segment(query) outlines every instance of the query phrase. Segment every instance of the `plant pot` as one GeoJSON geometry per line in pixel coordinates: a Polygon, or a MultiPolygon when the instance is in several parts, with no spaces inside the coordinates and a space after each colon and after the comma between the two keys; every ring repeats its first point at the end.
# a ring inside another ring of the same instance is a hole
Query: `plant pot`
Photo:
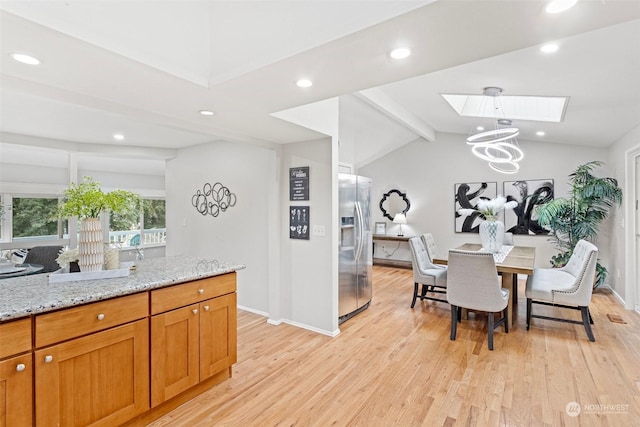
{"type": "Polygon", "coordinates": [[[499,220],[492,218],[488,218],[479,225],[479,231],[482,247],[485,251],[494,253],[500,251],[503,245],[504,239],[504,224],[499,220]]]}
{"type": "Polygon", "coordinates": [[[88,218],[81,221],[78,245],[79,255],[79,259],[78,264],[82,272],[102,271],[104,262],[104,249],[101,224],[99,218],[88,218]]]}

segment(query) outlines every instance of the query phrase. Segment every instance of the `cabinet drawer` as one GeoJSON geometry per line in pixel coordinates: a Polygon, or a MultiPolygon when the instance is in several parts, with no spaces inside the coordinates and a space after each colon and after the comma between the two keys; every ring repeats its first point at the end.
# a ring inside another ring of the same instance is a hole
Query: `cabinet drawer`
{"type": "Polygon", "coordinates": [[[5,323],[0,323],[0,359],[31,350],[31,318],[27,318],[5,323]]]}
{"type": "Polygon", "coordinates": [[[136,294],[62,310],[57,312],[36,316],[35,323],[35,341],[38,348],[119,325],[146,317],[148,313],[148,292],[136,294]]]}
{"type": "Polygon", "coordinates": [[[230,293],[236,291],[236,273],[232,272],[223,275],[211,277],[181,284],[157,290],[151,291],[151,313],[156,314],[160,313],[230,293]]]}

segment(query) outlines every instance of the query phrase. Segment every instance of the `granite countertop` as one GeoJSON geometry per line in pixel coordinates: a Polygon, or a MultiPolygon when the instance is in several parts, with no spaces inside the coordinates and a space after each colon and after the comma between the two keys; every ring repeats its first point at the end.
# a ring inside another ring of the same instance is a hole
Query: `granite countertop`
{"type": "Polygon", "coordinates": [[[49,274],[37,274],[0,280],[0,322],[16,319],[50,311],[74,306],[163,287],[170,285],[228,273],[245,268],[245,265],[232,262],[225,262],[188,256],[175,256],[171,257],[146,259],[138,263],[137,268],[125,277],[57,283],[49,283],[48,278],[49,274]]]}

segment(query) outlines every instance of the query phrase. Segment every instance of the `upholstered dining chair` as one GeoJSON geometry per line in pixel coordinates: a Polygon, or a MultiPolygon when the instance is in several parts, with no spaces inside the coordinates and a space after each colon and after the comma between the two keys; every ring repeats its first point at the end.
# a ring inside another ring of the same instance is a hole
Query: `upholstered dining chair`
{"type": "Polygon", "coordinates": [[[418,297],[421,301],[427,299],[436,301],[447,302],[446,299],[428,295],[428,293],[445,294],[447,285],[447,269],[440,268],[432,263],[428,255],[426,247],[421,237],[413,237],[409,239],[409,245],[411,250],[414,285],[413,299],[410,307],[413,308],[418,297]],[[422,284],[421,294],[418,296],[419,285],[422,284]]]}
{"type": "Polygon", "coordinates": [[[446,265],[440,265],[432,263],[434,259],[438,254],[438,249],[434,238],[431,233],[424,233],[421,237],[426,248],[429,259],[432,264],[437,268],[446,269],[446,265]]]}
{"type": "Polygon", "coordinates": [[[502,324],[506,333],[508,333],[508,309],[509,291],[502,288],[498,276],[493,254],[483,252],[450,250],[448,260],[447,299],[451,305],[451,332],[450,339],[455,341],[457,332],[457,323],[461,321],[461,308],[488,313],[488,350],[494,350],[494,329],[502,324]],[[496,322],[494,314],[502,311],[502,317],[496,322]]]}
{"type": "Polygon", "coordinates": [[[584,240],[580,240],[575,247],[570,259],[564,267],[558,268],[535,269],[532,275],[528,276],[526,287],[527,311],[526,330],[530,329],[532,317],[569,323],[582,324],[590,341],[594,342],[595,338],[590,325],[594,323],[589,310],[595,276],[598,250],[596,246],[584,240]],[[577,310],[581,311],[582,321],[573,320],[562,318],[532,314],[532,304],[546,305],[577,310]]]}
{"type": "Polygon", "coordinates": [[[63,246],[35,246],[29,250],[24,259],[23,263],[28,264],[37,264],[45,266],[39,273],[46,273],[58,270],[61,267],[57,264],[56,260],[63,246]]]}

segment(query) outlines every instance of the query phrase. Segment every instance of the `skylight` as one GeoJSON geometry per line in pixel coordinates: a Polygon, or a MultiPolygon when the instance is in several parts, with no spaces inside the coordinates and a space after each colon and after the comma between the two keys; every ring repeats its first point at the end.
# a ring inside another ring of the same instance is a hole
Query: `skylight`
{"type": "Polygon", "coordinates": [[[500,95],[498,104],[495,103],[496,97],[481,95],[440,94],[460,116],[471,117],[496,118],[507,118],[513,120],[523,120],[553,122],[562,122],[569,97],[516,96],[500,95]]]}

